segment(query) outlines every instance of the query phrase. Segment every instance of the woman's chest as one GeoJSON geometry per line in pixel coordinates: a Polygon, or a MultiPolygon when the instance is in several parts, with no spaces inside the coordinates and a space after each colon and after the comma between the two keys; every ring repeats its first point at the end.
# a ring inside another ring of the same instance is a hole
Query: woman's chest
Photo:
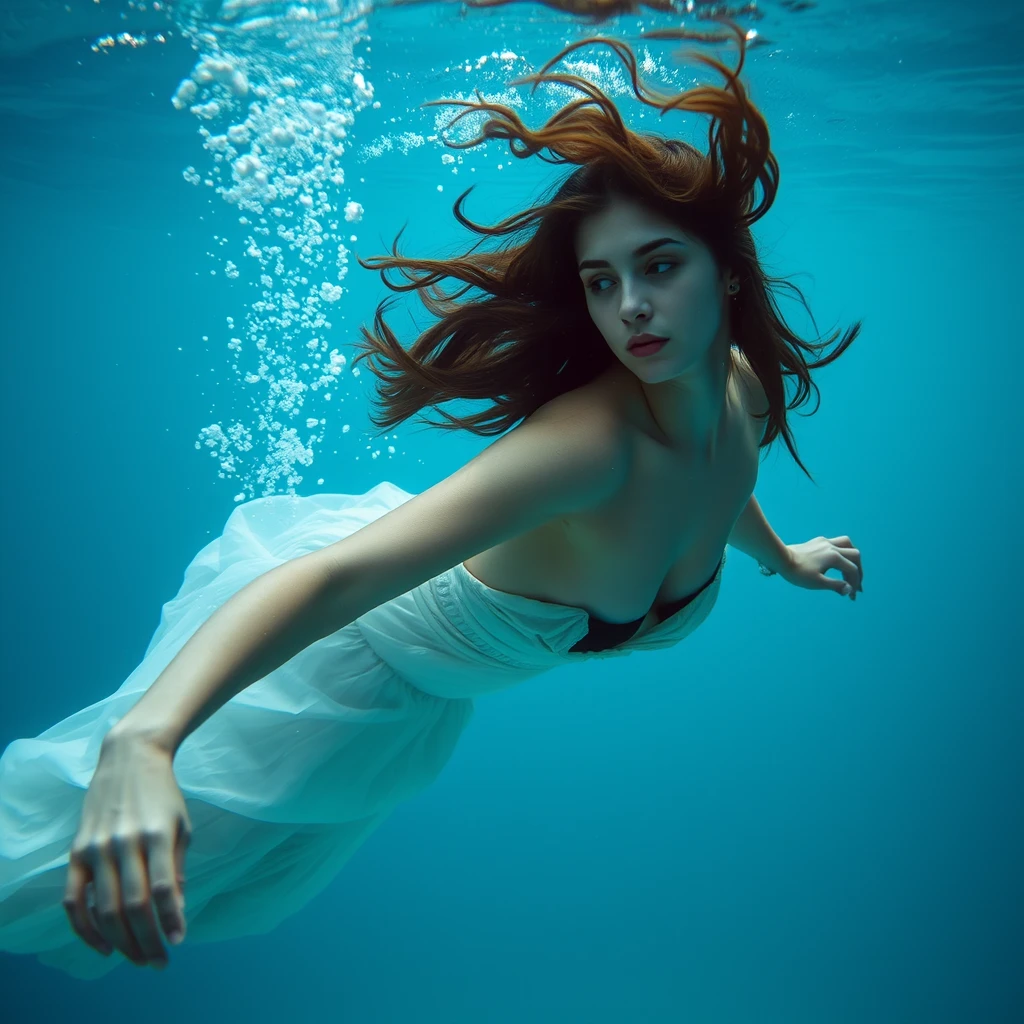
{"type": "Polygon", "coordinates": [[[659,620],[657,608],[696,592],[714,573],[733,527],[756,485],[759,457],[757,432],[739,423],[722,442],[713,460],[682,459],[647,439],[640,440],[629,484],[607,506],[588,515],[560,521],[566,551],[572,552],[571,570],[563,575],[564,591],[580,598],[573,602],[608,621],[625,622],[649,613],[641,632],[659,620]]]}
{"type": "Polygon", "coordinates": [[[613,498],[599,508],[551,522],[476,555],[464,564],[472,574],[492,588],[541,600],[581,608],[606,621],[624,623],[646,616],[637,637],[659,621],[656,609],[697,591],[715,571],[733,526],[756,485],[763,422],[752,417],[752,397],[744,387],[731,391],[731,412],[711,455],[681,454],[631,423],[633,445],[629,479],[613,498]]]}

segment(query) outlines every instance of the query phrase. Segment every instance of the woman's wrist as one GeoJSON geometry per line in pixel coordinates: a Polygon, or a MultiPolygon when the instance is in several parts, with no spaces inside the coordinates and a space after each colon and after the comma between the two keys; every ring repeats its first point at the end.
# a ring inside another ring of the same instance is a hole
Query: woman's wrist
{"type": "Polygon", "coordinates": [[[113,726],[105,735],[102,744],[103,749],[119,752],[140,747],[150,748],[161,751],[172,757],[176,752],[178,744],[167,729],[160,730],[133,720],[130,714],[113,726]]]}
{"type": "Polygon", "coordinates": [[[782,550],[766,561],[758,560],[759,571],[766,576],[781,575],[784,579],[793,564],[792,552],[787,545],[783,545],[782,550]]]}

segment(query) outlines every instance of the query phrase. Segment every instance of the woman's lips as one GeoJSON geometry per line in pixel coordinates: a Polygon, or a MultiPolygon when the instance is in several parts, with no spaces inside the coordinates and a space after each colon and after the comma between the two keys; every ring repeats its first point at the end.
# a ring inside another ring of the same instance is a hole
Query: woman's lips
{"type": "Polygon", "coordinates": [[[627,348],[631,348],[640,343],[647,343],[659,340],[666,340],[665,336],[657,336],[650,332],[642,332],[633,336],[627,344],[627,348]]]}
{"type": "Polygon", "coordinates": [[[651,341],[632,345],[628,350],[631,355],[638,357],[643,357],[651,355],[659,351],[667,343],[667,339],[654,339],[651,341]]]}

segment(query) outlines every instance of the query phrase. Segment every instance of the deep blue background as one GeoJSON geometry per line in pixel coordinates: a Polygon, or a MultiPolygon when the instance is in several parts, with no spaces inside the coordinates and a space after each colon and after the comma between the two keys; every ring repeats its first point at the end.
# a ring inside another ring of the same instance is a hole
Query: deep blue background
{"type": "MultiPolygon", "coordinates": [[[[747,78],[771,125],[784,180],[776,207],[756,230],[772,272],[798,276],[823,331],[864,318],[864,334],[839,362],[819,373],[821,411],[792,420],[814,487],[780,448],[764,461],[756,495],[784,541],[848,532],[864,553],[865,592],[855,604],[760,577],[752,561],[733,551],[713,617],[679,649],[556,672],[484,702],[439,783],[383,825],[320,898],[267,937],[174,950],[165,974],[124,966],[97,983],[78,983],[27,958],[0,957],[0,1011],[19,1021],[323,1020],[429,1022],[611,1021],[814,1024],[1022,1020],[1022,676],[1012,638],[1020,636],[1019,423],[1022,80],[1009,29],[997,9],[956,14],[952,5],[824,4],[804,20],[773,5],[757,28],[777,46],[753,51],[747,78]]],[[[0,747],[112,692],[136,665],[191,556],[222,528],[237,488],[193,442],[239,398],[224,355],[224,315],[242,319],[249,292],[210,271],[212,239],[236,215],[180,173],[207,160],[192,117],[167,101],[196,58],[185,42],[95,55],[84,38],[59,38],[0,60],[0,222],[3,226],[3,660],[0,747]]],[[[472,86],[441,71],[492,47],[473,26],[550,22],[547,58],[583,30],[535,5],[472,23],[439,6],[380,14],[368,70],[383,106],[356,119],[354,144],[400,129],[387,120],[410,104],[472,86]],[[398,68],[404,92],[387,92],[398,68]]],[[[380,252],[407,219],[403,252],[465,241],[449,205],[464,186],[427,149],[350,164],[349,181],[367,177],[358,252],[380,252]]],[[[299,491],[363,491],[382,478],[418,491],[459,466],[482,442],[400,426],[396,456],[369,461],[364,377],[299,491]]],[[[514,167],[495,149],[478,166],[469,213],[486,222],[523,206],[552,168],[514,167]]],[[[381,285],[353,264],[338,343],[372,313],[381,285]]],[[[636,18],[604,29],[632,33],[636,18]]]]}

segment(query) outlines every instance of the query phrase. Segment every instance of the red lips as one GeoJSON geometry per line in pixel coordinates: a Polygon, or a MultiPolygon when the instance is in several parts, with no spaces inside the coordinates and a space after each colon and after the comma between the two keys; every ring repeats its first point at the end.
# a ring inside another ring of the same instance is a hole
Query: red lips
{"type": "Polygon", "coordinates": [[[657,341],[666,341],[667,338],[647,333],[636,335],[630,340],[626,348],[630,351],[637,346],[657,341]]]}

